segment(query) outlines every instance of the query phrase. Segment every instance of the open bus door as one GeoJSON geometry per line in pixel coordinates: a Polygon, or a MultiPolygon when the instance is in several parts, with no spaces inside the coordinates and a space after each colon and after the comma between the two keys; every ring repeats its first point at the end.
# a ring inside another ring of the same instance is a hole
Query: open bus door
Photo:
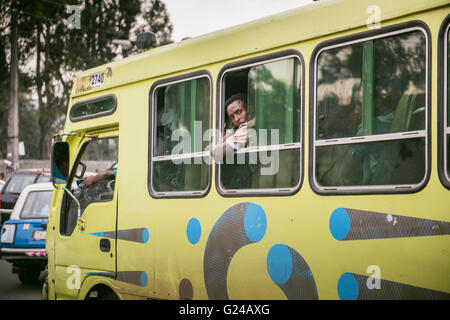
{"type": "MultiPolygon", "coordinates": [[[[64,187],[64,194],[60,212],[59,227],[60,231],[55,237],[60,238],[55,241],[55,274],[56,292],[64,292],[65,298],[74,298],[78,296],[81,285],[89,276],[98,275],[115,278],[116,270],[116,234],[117,212],[117,188],[115,188],[115,181],[117,170],[118,148],[118,141],[117,132],[109,132],[83,138],[73,167],[66,185],[72,188],[64,187]],[[88,186],[85,182],[89,172],[97,175],[98,181],[88,186]],[[105,172],[113,172],[113,174],[102,175],[105,172]]],[[[69,149],[68,145],[62,148],[57,142],[54,147],[52,163],[52,176],[53,182],[63,182],[58,180],[58,173],[67,169],[58,170],[58,149],[69,149]]]]}

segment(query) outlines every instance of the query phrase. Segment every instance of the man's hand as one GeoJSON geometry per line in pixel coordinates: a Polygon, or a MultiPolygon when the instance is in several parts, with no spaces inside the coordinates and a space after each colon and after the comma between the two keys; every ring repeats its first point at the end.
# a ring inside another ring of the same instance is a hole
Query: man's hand
{"type": "Polygon", "coordinates": [[[240,148],[244,147],[245,146],[248,139],[247,133],[248,127],[248,123],[246,122],[242,124],[241,124],[232,137],[230,137],[232,143],[240,148]]]}
{"type": "Polygon", "coordinates": [[[91,186],[93,184],[110,176],[114,175],[114,171],[112,170],[106,170],[108,171],[103,171],[94,176],[90,176],[86,178],[80,186],[87,187],[91,186]]]}
{"type": "Polygon", "coordinates": [[[240,125],[238,129],[233,133],[227,134],[223,137],[222,141],[216,144],[212,152],[212,156],[214,157],[215,161],[222,161],[225,154],[233,153],[241,148],[245,147],[248,139],[248,121],[240,125]]]}

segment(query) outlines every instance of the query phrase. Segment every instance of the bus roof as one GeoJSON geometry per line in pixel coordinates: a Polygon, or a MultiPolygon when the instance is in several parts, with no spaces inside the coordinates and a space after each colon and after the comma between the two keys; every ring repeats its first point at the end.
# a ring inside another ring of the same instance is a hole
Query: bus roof
{"type": "MultiPolygon", "coordinates": [[[[75,97],[107,89],[121,85],[183,71],[203,65],[217,62],[282,46],[360,27],[366,25],[371,13],[368,8],[374,5],[374,0],[323,0],[281,13],[236,26],[160,47],[113,62],[87,70],[79,74],[75,79],[71,97],[75,97]],[[98,73],[104,73],[104,83],[99,86],[90,86],[90,80],[92,75],[98,73]]],[[[448,0],[384,0],[375,2],[379,9],[381,22],[437,7],[448,5],[448,0]]]]}

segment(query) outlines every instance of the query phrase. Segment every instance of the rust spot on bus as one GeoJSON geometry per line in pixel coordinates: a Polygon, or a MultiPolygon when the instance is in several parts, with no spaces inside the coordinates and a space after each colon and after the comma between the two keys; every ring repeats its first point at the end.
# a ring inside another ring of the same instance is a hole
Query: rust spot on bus
{"type": "Polygon", "coordinates": [[[90,81],[91,75],[87,75],[80,78],[77,78],[75,82],[75,92],[76,94],[84,92],[89,90],[93,87],[90,86],[90,81]]]}
{"type": "Polygon", "coordinates": [[[104,84],[103,82],[105,78],[111,78],[113,74],[112,69],[111,67],[107,67],[103,72],[99,72],[93,73],[76,79],[75,82],[75,94],[77,94],[85,92],[103,85],[104,84]],[[100,85],[92,85],[92,77],[95,75],[101,74],[102,73],[104,75],[101,81],[102,81],[100,85]]]}

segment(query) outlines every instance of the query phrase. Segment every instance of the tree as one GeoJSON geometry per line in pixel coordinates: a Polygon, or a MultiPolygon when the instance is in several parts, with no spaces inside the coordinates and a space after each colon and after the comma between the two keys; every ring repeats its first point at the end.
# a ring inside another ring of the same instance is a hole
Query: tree
{"type": "MultiPolygon", "coordinates": [[[[171,37],[173,30],[173,26],[170,20],[170,15],[164,3],[160,0],[144,0],[141,5],[141,11],[136,18],[138,21],[142,21],[141,23],[137,23],[132,29],[130,33],[130,40],[135,42],[137,35],[143,32],[154,32],[158,45],[163,45],[172,43],[171,37]]],[[[132,46],[131,48],[122,48],[122,53],[125,57],[131,54],[139,52],[137,48],[132,46]]]]}
{"type": "Polygon", "coordinates": [[[141,24],[134,31],[134,36],[142,32],[152,32],[154,33],[159,44],[163,44],[171,42],[171,35],[173,31],[173,26],[170,20],[170,16],[168,12],[165,4],[160,0],[146,0],[142,5],[141,13],[138,18],[142,19],[146,23],[141,24]]]}
{"type": "Polygon", "coordinates": [[[0,35],[1,38],[0,43],[0,158],[4,158],[6,155],[7,128],[8,108],[9,79],[9,72],[8,65],[6,59],[6,40],[4,36],[0,35]]]}
{"type": "MultiPolygon", "coordinates": [[[[22,68],[28,67],[26,74],[31,80],[31,86],[34,91],[34,98],[37,102],[37,113],[39,129],[40,157],[47,160],[50,156],[52,135],[63,127],[61,119],[65,116],[74,77],[80,71],[112,61],[119,56],[118,46],[111,42],[115,39],[131,39],[131,32],[143,30],[146,26],[154,27],[159,41],[170,40],[172,28],[165,5],[159,0],[146,0],[141,4],[139,0],[105,0],[101,1],[83,0],[36,0],[32,1],[16,0],[20,53],[19,61],[22,68]],[[79,13],[79,28],[69,28],[68,19],[79,13]],[[68,12],[69,5],[78,10],[68,12]],[[139,27],[138,16],[142,23],[145,27],[139,27]]],[[[0,47],[8,49],[10,11],[12,0],[8,0],[1,3],[0,47]]],[[[0,123],[5,121],[3,82],[8,81],[2,69],[6,64],[1,63],[7,58],[1,55],[5,50],[0,51],[0,123]]],[[[33,111],[28,105],[27,110],[21,110],[22,117],[33,111]]],[[[1,129],[0,137],[4,138],[4,133],[1,129]]]]}

